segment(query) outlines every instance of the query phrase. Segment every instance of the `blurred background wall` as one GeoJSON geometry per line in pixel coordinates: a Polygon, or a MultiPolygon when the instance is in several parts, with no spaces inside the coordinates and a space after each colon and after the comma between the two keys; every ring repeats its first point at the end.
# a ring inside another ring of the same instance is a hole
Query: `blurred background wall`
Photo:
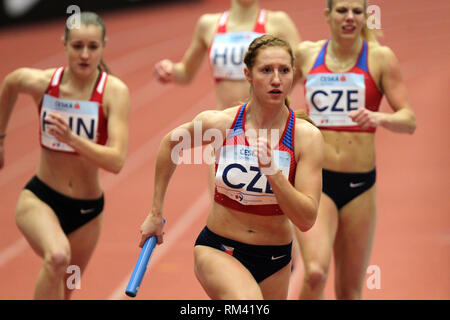
{"type": "Polygon", "coordinates": [[[179,3],[196,2],[201,0],[108,0],[44,0],[0,0],[0,28],[21,25],[63,17],[66,13],[66,17],[73,12],[69,13],[66,12],[71,5],[75,5],[79,7],[84,11],[94,11],[99,13],[116,10],[122,10],[134,9],[140,6],[163,5],[169,5],[173,3],[179,3]]]}

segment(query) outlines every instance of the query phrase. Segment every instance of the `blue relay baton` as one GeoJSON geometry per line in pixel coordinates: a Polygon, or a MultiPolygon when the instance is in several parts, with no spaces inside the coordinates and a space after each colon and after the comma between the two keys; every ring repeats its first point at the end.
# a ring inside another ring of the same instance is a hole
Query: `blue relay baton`
{"type": "MultiPolygon", "coordinates": [[[[145,242],[138,259],[126,289],[126,294],[131,297],[135,297],[145,274],[148,264],[152,254],[157,242],[157,236],[153,236],[148,238],[145,242]]],[[[165,222],[165,218],[163,221],[165,222]]]]}

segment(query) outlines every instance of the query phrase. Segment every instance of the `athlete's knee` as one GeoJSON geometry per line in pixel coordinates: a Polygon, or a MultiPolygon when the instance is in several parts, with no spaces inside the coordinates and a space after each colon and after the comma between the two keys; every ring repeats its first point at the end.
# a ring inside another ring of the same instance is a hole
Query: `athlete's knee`
{"type": "Polygon", "coordinates": [[[306,267],[305,278],[305,283],[312,289],[320,288],[324,286],[327,280],[328,276],[328,269],[329,268],[318,265],[312,265],[307,268],[306,267]]]}
{"type": "Polygon", "coordinates": [[[57,249],[49,252],[45,254],[44,259],[44,264],[45,268],[49,271],[50,275],[56,277],[62,277],[65,275],[68,265],[69,267],[71,257],[70,256],[70,249],[60,248],[62,249],[57,249]]]}

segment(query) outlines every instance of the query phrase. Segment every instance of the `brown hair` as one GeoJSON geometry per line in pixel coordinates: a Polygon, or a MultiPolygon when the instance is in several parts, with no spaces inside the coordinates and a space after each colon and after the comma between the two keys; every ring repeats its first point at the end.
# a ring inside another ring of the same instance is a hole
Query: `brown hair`
{"type": "MultiPolygon", "coordinates": [[[[368,28],[367,23],[364,23],[363,26],[362,31],[361,31],[363,39],[370,42],[378,42],[377,37],[381,36],[381,32],[378,30],[372,30],[368,28]]],[[[332,11],[334,0],[327,0],[327,7],[330,12],[332,11]]],[[[364,0],[364,11],[366,14],[368,0],[364,0]]]]}
{"type": "MultiPolygon", "coordinates": [[[[280,47],[285,49],[289,54],[291,58],[291,65],[293,68],[295,59],[292,49],[289,43],[284,40],[269,34],[264,35],[259,37],[253,40],[250,45],[244,57],[244,62],[247,68],[250,70],[252,69],[255,63],[257,55],[258,55],[259,51],[268,47],[280,47]]],[[[285,103],[289,109],[290,104],[290,98],[286,96],[285,103]]]]}
{"type": "MultiPolygon", "coordinates": [[[[102,34],[102,40],[104,44],[106,41],[106,27],[104,22],[101,17],[97,14],[93,12],[91,12],[85,11],[87,12],[83,12],[79,13],[79,17],[80,21],[81,24],[86,26],[93,25],[98,26],[101,28],[102,34]]],[[[100,70],[104,71],[108,73],[112,73],[111,72],[109,68],[103,60],[101,58],[99,66],[100,70]]],[[[64,35],[64,39],[65,43],[67,41],[69,36],[70,30],[67,23],[66,22],[64,35]]]]}
{"type": "Polygon", "coordinates": [[[292,49],[289,43],[284,40],[269,34],[264,35],[259,37],[253,40],[250,45],[244,57],[244,62],[248,69],[251,70],[255,63],[258,52],[262,49],[269,47],[280,47],[285,49],[289,54],[291,58],[291,65],[294,66],[294,60],[295,60],[292,49]]]}

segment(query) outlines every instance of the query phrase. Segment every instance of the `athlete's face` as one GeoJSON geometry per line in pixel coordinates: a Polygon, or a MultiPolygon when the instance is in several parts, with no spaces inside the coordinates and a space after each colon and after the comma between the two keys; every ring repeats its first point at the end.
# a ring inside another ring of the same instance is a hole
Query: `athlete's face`
{"type": "Polygon", "coordinates": [[[268,47],[258,50],[254,65],[251,70],[245,69],[246,78],[252,86],[252,92],[253,98],[263,104],[277,106],[283,105],[286,97],[290,91],[293,81],[293,73],[292,58],[286,49],[282,47],[268,47]]]}
{"type": "Polygon", "coordinates": [[[325,10],[326,19],[330,26],[331,33],[339,38],[354,38],[361,35],[361,31],[366,20],[366,16],[364,6],[364,0],[334,0],[331,11],[328,9],[325,10]]]}
{"type": "Polygon", "coordinates": [[[94,25],[81,25],[80,28],[75,28],[70,31],[65,45],[68,62],[71,70],[75,73],[81,76],[87,76],[95,72],[101,60],[104,47],[104,42],[102,38],[102,30],[100,26],[94,25]]]}

